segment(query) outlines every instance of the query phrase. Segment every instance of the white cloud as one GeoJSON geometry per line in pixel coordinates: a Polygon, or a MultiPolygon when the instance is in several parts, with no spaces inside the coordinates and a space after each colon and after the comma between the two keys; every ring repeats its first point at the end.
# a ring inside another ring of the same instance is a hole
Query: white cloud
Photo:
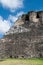
{"type": "Polygon", "coordinates": [[[10,28],[12,24],[11,23],[12,20],[12,23],[16,22],[16,20],[17,20],[19,16],[20,16],[25,12],[20,11],[22,12],[17,13],[16,16],[9,15],[8,19],[6,20],[2,18],[4,17],[0,16],[0,33],[4,33],[8,31],[10,28]]]}
{"type": "Polygon", "coordinates": [[[8,31],[10,27],[9,21],[5,20],[3,20],[3,19],[0,15],[0,33],[4,33],[8,31]]]}
{"type": "Polygon", "coordinates": [[[23,7],[23,0],[0,0],[0,2],[4,8],[5,7],[8,8],[12,11],[14,11],[19,8],[23,7]]]}
{"type": "Polygon", "coordinates": [[[11,22],[15,22],[18,18],[18,17],[10,15],[9,14],[8,20],[13,21],[11,22]]]}
{"type": "Polygon", "coordinates": [[[17,14],[16,16],[18,17],[22,15],[23,14],[25,13],[22,11],[18,13],[17,14]]]}
{"type": "Polygon", "coordinates": [[[13,21],[11,22],[16,22],[16,21],[20,15],[21,17],[21,15],[25,13],[22,11],[18,13],[17,12],[16,16],[9,15],[8,20],[13,21]]]}

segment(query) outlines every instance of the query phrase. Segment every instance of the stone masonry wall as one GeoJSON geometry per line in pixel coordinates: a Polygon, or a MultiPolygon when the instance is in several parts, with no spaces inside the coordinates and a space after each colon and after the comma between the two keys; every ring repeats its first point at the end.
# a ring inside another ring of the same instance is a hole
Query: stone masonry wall
{"type": "Polygon", "coordinates": [[[39,57],[43,57],[43,11],[36,12],[32,11],[28,13],[23,15],[22,16],[20,19],[18,19],[14,25],[15,26],[12,26],[10,30],[7,32],[6,33],[3,39],[0,40],[0,59],[7,58],[34,58],[32,57],[36,58],[35,57],[41,58],[39,57]]]}

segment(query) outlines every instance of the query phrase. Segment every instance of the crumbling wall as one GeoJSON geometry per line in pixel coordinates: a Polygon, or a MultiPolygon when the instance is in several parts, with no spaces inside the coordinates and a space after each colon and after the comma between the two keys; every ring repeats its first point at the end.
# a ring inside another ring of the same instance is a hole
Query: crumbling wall
{"type": "Polygon", "coordinates": [[[43,12],[39,11],[41,12],[36,12],[32,11],[26,14],[23,14],[21,18],[17,20],[13,27],[6,33],[3,39],[0,43],[0,58],[10,58],[8,57],[13,58],[27,58],[38,57],[40,57],[38,58],[43,57],[43,12]],[[21,31],[22,29],[22,33],[21,31]],[[25,30],[25,31],[24,32],[24,30],[25,30]],[[16,31],[16,32],[15,33],[15,31],[16,31]]]}
{"type": "MultiPolygon", "coordinates": [[[[43,57],[43,36],[39,36],[39,35],[38,36],[35,36],[35,35],[33,36],[33,34],[31,35],[29,32],[24,32],[24,33],[17,33],[17,34],[9,35],[6,37],[9,38],[10,41],[6,44],[6,46],[5,46],[7,50],[6,50],[6,55],[8,55],[8,57],[12,57],[12,58],[33,58],[33,57],[43,57]]],[[[32,33],[33,33],[33,32],[32,33]]]]}
{"type": "Polygon", "coordinates": [[[6,58],[5,53],[5,43],[0,43],[0,59],[5,58],[6,58]]]}

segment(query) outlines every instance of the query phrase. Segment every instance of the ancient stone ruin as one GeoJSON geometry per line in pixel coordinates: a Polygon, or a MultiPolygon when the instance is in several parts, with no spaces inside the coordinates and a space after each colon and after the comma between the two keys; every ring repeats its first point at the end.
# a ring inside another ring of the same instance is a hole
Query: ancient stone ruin
{"type": "Polygon", "coordinates": [[[43,11],[33,12],[35,11],[31,11],[26,14],[24,14],[19,18],[18,19],[10,29],[9,31],[5,33],[4,38],[0,39],[0,59],[3,58],[38,58],[43,57],[43,11]]]}

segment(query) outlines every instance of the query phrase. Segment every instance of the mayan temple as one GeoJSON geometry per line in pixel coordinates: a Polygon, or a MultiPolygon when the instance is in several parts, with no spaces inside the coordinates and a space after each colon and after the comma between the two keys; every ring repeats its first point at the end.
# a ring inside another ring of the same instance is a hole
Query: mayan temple
{"type": "Polygon", "coordinates": [[[26,14],[24,14],[20,17],[18,19],[14,24],[9,30],[9,31],[5,33],[4,38],[0,39],[0,59],[5,58],[39,58],[43,57],[43,11],[36,11],[38,12],[34,11],[31,11],[26,14]]]}

